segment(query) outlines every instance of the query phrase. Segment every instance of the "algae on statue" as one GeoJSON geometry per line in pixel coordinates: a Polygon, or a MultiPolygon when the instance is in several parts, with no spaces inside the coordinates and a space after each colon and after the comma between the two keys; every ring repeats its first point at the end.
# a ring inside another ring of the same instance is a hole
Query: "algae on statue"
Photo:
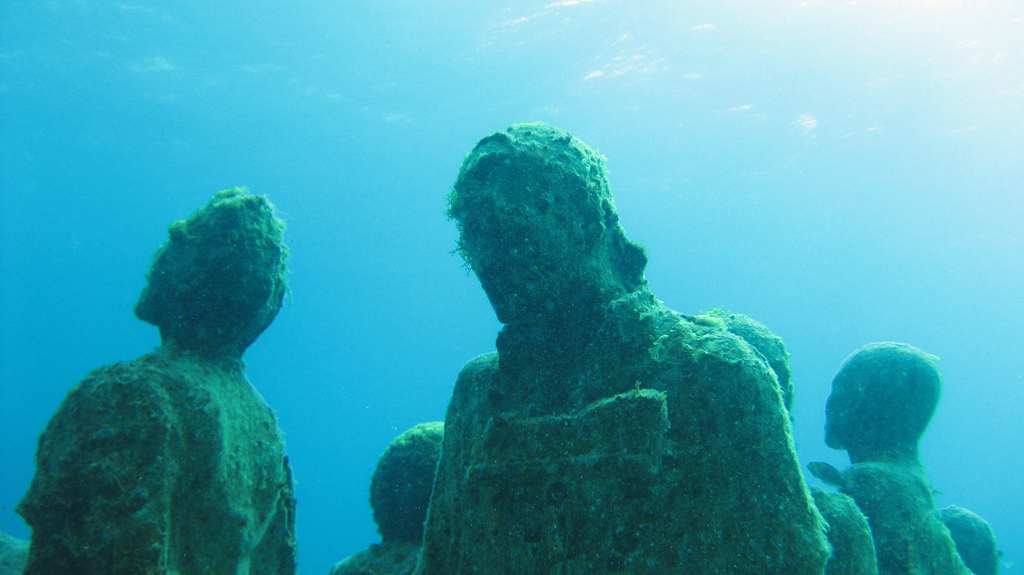
{"type": "Polygon", "coordinates": [[[482,139],[465,160],[449,200],[449,213],[460,231],[458,250],[479,279],[503,327],[497,338],[497,351],[469,361],[460,373],[446,415],[445,436],[430,505],[418,573],[428,575],[475,573],[599,574],[608,573],[764,574],[820,575],[830,554],[824,527],[799,469],[779,379],[764,356],[714,317],[703,321],[671,311],[652,295],[643,276],[647,258],[643,248],[625,238],[607,182],[603,158],[570,134],[545,124],[521,124],[482,139]]]}
{"type": "Polygon", "coordinates": [[[783,404],[787,410],[791,410],[794,399],[794,391],[791,379],[791,369],[789,363],[789,353],[782,339],[773,333],[764,325],[743,314],[732,312],[720,306],[709,310],[704,314],[693,318],[699,322],[709,319],[717,319],[721,321],[725,329],[741,338],[756,350],[762,354],[776,376],[783,396],[783,404]]]}
{"type": "Polygon", "coordinates": [[[290,468],[275,415],[246,378],[242,353],[275,318],[287,288],[282,221],[275,217],[270,202],[240,187],[221,191],[186,220],[171,224],[168,240],[156,254],[135,314],[160,328],[162,345],[149,355],[94,370],[70,391],[40,437],[35,478],[17,509],[33,529],[26,575],[227,573],[253,575],[286,575],[295,572],[294,500],[290,468]]]}

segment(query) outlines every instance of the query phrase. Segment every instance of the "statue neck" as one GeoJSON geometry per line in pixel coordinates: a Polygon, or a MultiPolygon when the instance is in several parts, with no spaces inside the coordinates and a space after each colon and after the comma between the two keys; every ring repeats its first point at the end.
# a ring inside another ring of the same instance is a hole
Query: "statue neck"
{"type": "Polygon", "coordinates": [[[923,468],[917,445],[893,445],[881,447],[861,448],[847,448],[851,463],[855,464],[872,462],[889,463],[905,466],[923,468]]]}

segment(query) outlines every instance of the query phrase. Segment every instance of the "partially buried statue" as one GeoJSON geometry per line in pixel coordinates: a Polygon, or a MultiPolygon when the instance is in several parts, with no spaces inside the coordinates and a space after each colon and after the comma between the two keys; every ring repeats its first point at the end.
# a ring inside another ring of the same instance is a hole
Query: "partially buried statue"
{"type": "Polygon", "coordinates": [[[135,309],[137,317],[159,327],[162,343],[154,352],[135,360],[98,368],[71,390],[39,439],[36,476],[17,510],[33,529],[26,575],[257,574],[289,575],[295,572],[294,500],[290,467],[274,414],[247,379],[241,354],[275,318],[286,292],[284,228],[267,199],[236,188],[218,192],[206,206],[170,226],[170,239],[156,253],[146,286],[135,309]]]}
{"type": "Polygon", "coordinates": [[[647,253],[624,236],[609,189],[602,157],[563,130],[542,124],[521,124],[482,139],[466,158],[449,199],[449,213],[461,231],[458,249],[479,279],[503,327],[497,339],[497,351],[469,361],[458,378],[446,416],[444,438],[417,572],[423,575],[508,574],[821,574],[830,555],[822,524],[798,467],[779,381],[763,354],[729,331],[721,317],[680,315],[666,308],[650,291],[643,276],[647,253]]]}
{"type": "Polygon", "coordinates": [[[808,465],[814,474],[852,497],[868,519],[877,553],[878,573],[882,575],[908,575],[920,573],[935,575],[967,575],[972,572],[960,557],[970,562],[970,568],[978,575],[996,573],[998,553],[991,530],[983,520],[950,509],[944,517],[936,507],[929,478],[920,460],[918,444],[938,404],[942,383],[935,357],[907,344],[886,342],[865,345],[845,360],[834,378],[826,407],[826,442],[831,448],[847,450],[852,466],[842,473],[823,462],[808,465]],[[959,553],[944,520],[955,526],[961,525],[963,553],[959,553]]]}

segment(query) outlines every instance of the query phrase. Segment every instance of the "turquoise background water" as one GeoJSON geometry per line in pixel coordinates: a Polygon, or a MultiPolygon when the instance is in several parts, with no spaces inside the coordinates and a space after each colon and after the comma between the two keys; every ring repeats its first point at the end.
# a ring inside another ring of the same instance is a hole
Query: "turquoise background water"
{"type": "Polygon", "coordinates": [[[941,505],[967,506],[994,524],[1012,574],[1024,565],[1024,231],[1024,5],[1014,0],[629,2],[612,0],[566,0],[559,2],[430,1],[154,2],[4,0],[0,13],[0,529],[26,539],[29,530],[12,511],[31,479],[36,438],[68,389],[94,367],[139,356],[159,344],[156,330],[131,315],[153,253],[166,238],[168,223],[186,216],[218,190],[241,184],[270,197],[289,224],[293,301],[246,355],[250,378],[279,415],[297,480],[300,573],[315,574],[375,541],[367,488],[377,457],[392,438],[418,422],[442,419],[455,377],[464,361],[491,350],[499,326],[477,282],[451,254],[457,234],[442,212],[462,158],[481,137],[517,121],[546,121],[568,130],[607,156],[612,187],[626,233],[649,248],[648,279],[655,293],[672,308],[691,314],[720,304],[765,323],[789,345],[796,389],[795,434],[801,460],[847,465],[845,454],[824,447],[822,426],[831,377],[845,356],[869,341],[904,341],[941,357],[946,391],[921,448],[941,505]]]}

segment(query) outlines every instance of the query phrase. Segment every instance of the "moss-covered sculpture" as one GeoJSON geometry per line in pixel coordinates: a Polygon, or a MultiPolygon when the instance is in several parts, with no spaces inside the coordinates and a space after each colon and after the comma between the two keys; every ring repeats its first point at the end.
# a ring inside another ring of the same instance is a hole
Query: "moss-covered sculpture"
{"type": "Polygon", "coordinates": [[[159,327],[163,348],[214,359],[239,357],[271,323],[280,309],[287,287],[285,260],[288,251],[282,240],[284,222],[273,216],[273,207],[265,198],[253,195],[243,188],[232,188],[217,193],[208,204],[194,213],[186,220],[175,221],[169,228],[169,239],[154,256],[154,263],[147,276],[147,283],[135,307],[137,318],[159,327]]]}
{"type": "Polygon", "coordinates": [[[371,480],[370,499],[373,515],[383,542],[402,541],[419,544],[422,540],[423,528],[444,432],[444,422],[429,422],[415,426],[392,441],[379,460],[371,480]]]}
{"type": "Polygon", "coordinates": [[[782,339],[769,330],[765,325],[745,315],[729,311],[721,307],[716,307],[708,311],[705,315],[697,316],[698,320],[705,317],[722,319],[724,328],[740,337],[763,355],[776,375],[780,389],[783,395],[783,402],[788,411],[792,407],[794,396],[789,359],[790,355],[782,339]]]}
{"type": "Polygon", "coordinates": [[[821,575],[830,553],[821,522],[795,458],[782,390],[764,356],[716,321],[702,321],[670,311],[652,295],[644,279],[645,250],[625,237],[614,208],[603,161],[592,149],[560,129],[541,124],[521,124],[482,139],[466,158],[449,199],[449,213],[461,231],[458,250],[477,275],[503,326],[497,341],[498,351],[469,361],[458,378],[446,416],[444,440],[417,573],[424,575],[664,573],[821,575]]]}
{"type": "Polygon", "coordinates": [[[415,426],[392,441],[379,460],[371,481],[370,500],[374,518],[382,538],[381,542],[334,565],[329,575],[409,575],[415,567],[420,553],[423,534],[423,528],[444,432],[444,422],[430,422],[415,426]]]}
{"type": "Polygon", "coordinates": [[[17,510],[33,529],[26,575],[113,575],[225,573],[255,575],[286,575],[295,572],[294,500],[290,469],[274,414],[246,378],[241,355],[278,313],[286,289],[284,227],[265,198],[239,188],[222,191],[185,221],[172,223],[169,239],[155,256],[148,283],[136,307],[138,317],[159,326],[163,344],[150,355],[94,370],[68,394],[40,437],[35,478],[17,510]]]}
{"type": "Polygon", "coordinates": [[[907,344],[886,342],[869,344],[859,349],[846,359],[833,379],[832,390],[826,405],[826,443],[834,449],[846,449],[853,465],[841,473],[827,464],[813,463],[812,470],[819,478],[840,487],[842,492],[851,495],[870,523],[881,575],[907,575],[921,573],[936,575],[968,575],[969,571],[962,561],[936,507],[929,478],[920,461],[918,443],[930,420],[941,396],[941,378],[935,357],[907,344]]]}

